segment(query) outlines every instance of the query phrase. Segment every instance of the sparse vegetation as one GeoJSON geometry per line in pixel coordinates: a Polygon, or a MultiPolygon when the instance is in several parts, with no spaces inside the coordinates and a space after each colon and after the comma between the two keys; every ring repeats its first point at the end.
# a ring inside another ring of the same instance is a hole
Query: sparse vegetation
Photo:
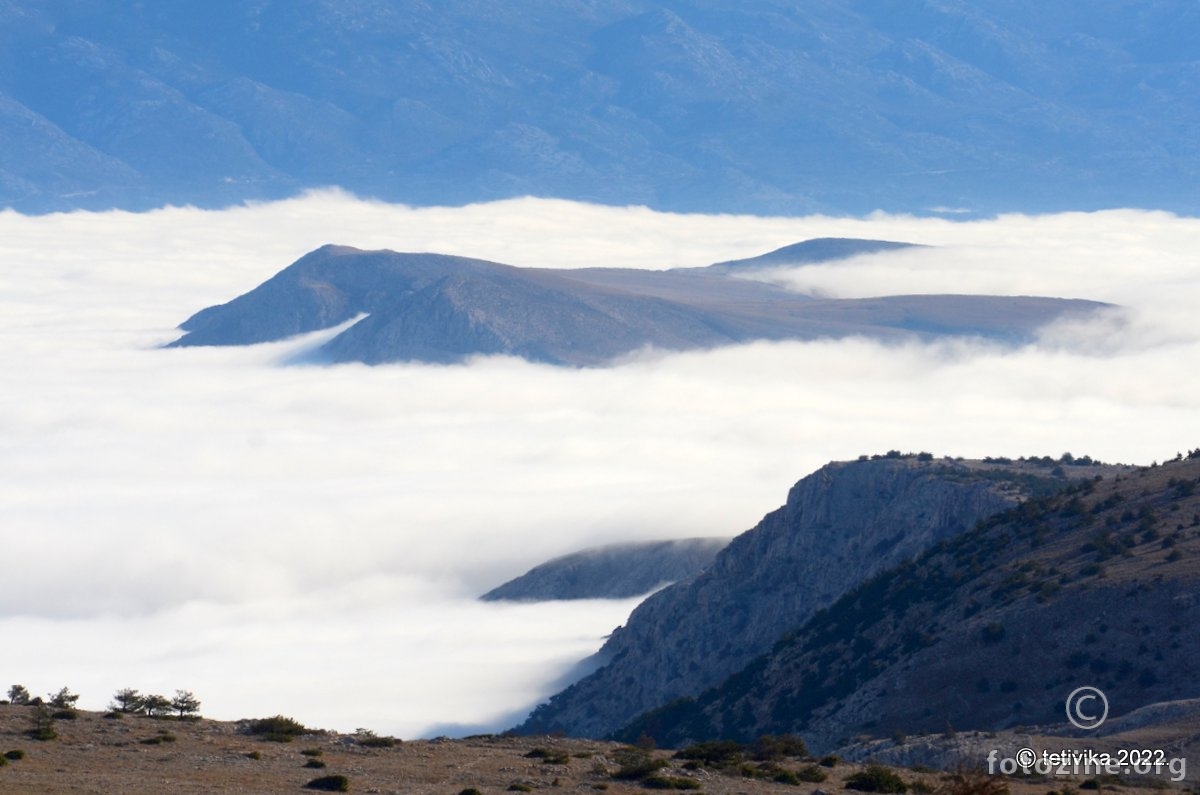
{"type": "Polygon", "coordinates": [[[614,779],[627,780],[640,780],[669,765],[665,759],[656,759],[648,750],[631,746],[625,746],[616,750],[613,754],[614,761],[619,765],[619,769],[611,775],[614,779]]]}
{"type": "Polygon", "coordinates": [[[954,772],[944,776],[940,784],[935,790],[936,795],[1007,795],[1009,791],[1007,786],[1001,777],[987,775],[983,770],[971,768],[960,765],[954,772]]]}
{"type": "Polygon", "coordinates": [[[343,775],[329,775],[314,779],[305,784],[304,788],[314,790],[336,792],[350,792],[349,779],[343,775]]]}
{"type": "Polygon", "coordinates": [[[266,740],[274,742],[290,742],[296,737],[311,734],[312,731],[294,719],[280,715],[276,715],[266,718],[251,720],[247,727],[248,733],[260,736],[266,740]]]}
{"type": "Polygon", "coordinates": [[[701,789],[701,784],[694,779],[676,776],[651,775],[644,778],[641,782],[644,787],[652,789],[683,790],[697,790],[701,789]]]}
{"type": "Polygon", "coordinates": [[[45,704],[38,702],[35,706],[35,710],[31,720],[31,727],[26,733],[29,738],[44,742],[55,739],[57,735],[54,725],[53,715],[45,704]]]}
{"type": "Polygon", "coordinates": [[[29,690],[22,685],[18,684],[14,684],[9,689],[7,694],[9,702],[13,705],[24,706],[30,704],[32,699],[29,690]]]}
{"type": "Polygon", "coordinates": [[[877,793],[905,793],[908,789],[907,785],[894,771],[879,765],[869,765],[866,769],[853,774],[847,778],[844,785],[846,789],[877,793]]]}

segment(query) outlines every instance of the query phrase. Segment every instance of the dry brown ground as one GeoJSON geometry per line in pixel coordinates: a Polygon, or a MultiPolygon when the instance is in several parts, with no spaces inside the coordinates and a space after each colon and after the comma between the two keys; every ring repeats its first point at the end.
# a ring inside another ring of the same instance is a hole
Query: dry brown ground
{"type": "MultiPolygon", "coordinates": [[[[352,792],[455,795],[470,787],[486,795],[502,795],[514,784],[527,785],[536,793],[642,795],[651,792],[638,784],[614,780],[603,772],[616,770],[611,755],[617,744],[576,739],[489,737],[459,740],[403,742],[392,748],[370,749],[359,746],[352,737],[325,733],[302,737],[290,743],[273,743],[239,732],[238,724],[204,720],[187,722],[131,717],[118,720],[83,711],[75,721],[56,721],[59,738],[41,743],[26,736],[33,708],[0,704],[0,754],[20,748],[26,757],[0,767],[0,794],[49,795],[89,793],[131,795],[255,793],[305,793],[304,784],[318,776],[336,773],[348,776],[352,792]],[[568,764],[546,764],[524,755],[536,747],[565,751],[570,757],[568,764]],[[305,768],[305,749],[319,749],[326,769],[305,768]],[[142,742],[168,731],[176,740],[153,745],[142,742]]],[[[704,770],[684,770],[676,760],[666,774],[695,778],[710,795],[812,795],[817,789],[829,794],[842,791],[845,778],[862,767],[845,763],[827,771],[830,779],[822,783],[791,786],[704,770]]],[[[1014,782],[1009,782],[1012,795],[1043,795],[1067,782],[1014,782]]],[[[939,785],[938,774],[899,770],[905,781],[922,783],[927,791],[939,785]]],[[[1105,789],[1133,795],[1140,789],[1105,785],[1105,789]]],[[[794,770],[805,763],[789,760],[783,765],[794,770]]]]}

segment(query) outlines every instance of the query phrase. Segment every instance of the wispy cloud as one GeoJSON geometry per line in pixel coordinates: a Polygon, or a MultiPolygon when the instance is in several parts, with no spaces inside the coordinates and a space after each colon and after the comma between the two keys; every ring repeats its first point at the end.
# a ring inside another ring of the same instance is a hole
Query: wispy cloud
{"type": "Polygon", "coordinates": [[[1144,462],[1199,444],[1200,335],[1189,315],[1200,299],[1200,271],[1194,252],[1200,221],[1142,210],[955,221],[878,215],[867,218],[692,216],[530,199],[456,208],[410,209],[325,192],[298,200],[212,212],[177,207],[144,214],[0,215],[0,493],[5,575],[0,581],[0,632],[8,639],[0,675],[40,692],[71,684],[96,708],[118,687],[196,690],[209,713],[225,717],[283,711],[319,725],[419,734],[440,723],[497,724],[547,691],[548,683],[625,618],[633,602],[529,606],[478,605],[470,597],[550,556],[608,540],[731,534],[745,529],[781,502],[790,483],[828,460],[894,448],[970,456],[1085,453],[1105,459],[1144,462]],[[303,340],[241,349],[159,349],[186,315],[253,287],[308,250],[325,243],[457,253],[531,266],[673,267],[731,260],[818,235],[873,237],[937,245],[808,268],[786,275],[797,287],[845,296],[909,292],[999,292],[1084,297],[1124,304],[1129,311],[1048,330],[1040,344],[1016,351],[974,342],[889,346],[861,340],[776,344],[667,356],[647,352],[611,369],[569,370],[493,358],[462,366],[284,367],[303,340]]]}

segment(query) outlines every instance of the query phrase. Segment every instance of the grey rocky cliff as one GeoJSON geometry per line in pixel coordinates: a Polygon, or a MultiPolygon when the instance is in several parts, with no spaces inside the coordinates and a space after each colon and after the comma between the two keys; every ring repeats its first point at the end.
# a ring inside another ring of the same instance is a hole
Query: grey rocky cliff
{"type": "Polygon", "coordinates": [[[536,709],[518,731],[533,733],[563,731],[574,736],[603,736],[615,731],[646,710],[715,685],[764,652],[781,637],[869,576],[913,557],[940,540],[962,532],[981,519],[1016,504],[1023,497],[1021,474],[1006,466],[904,457],[829,464],[794,485],[784,506],[766,516],[756,527],[733,540],[700,576],[662,590],[643,602],[597,654],[600,668],[536,709]]]}
{"type": "Polygon", "coordinates": [[[559,557],[535,567],[528,572],[495,588],[480,597],[483,601],[538,601],[599,598],[618,599],[643,595],[663,585],[687,579],[701,572],[729,542],[729,538],[696,538],[607,545],[559,557]]]}

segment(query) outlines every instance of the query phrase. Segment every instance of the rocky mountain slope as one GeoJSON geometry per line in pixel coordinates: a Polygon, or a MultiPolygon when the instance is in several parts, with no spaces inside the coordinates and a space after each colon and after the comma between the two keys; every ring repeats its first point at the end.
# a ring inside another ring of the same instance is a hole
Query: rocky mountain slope
{"type": "Polygon", "coordinates": [[[189,203],[211,205],[286,195],[307,187],[338,185],[362,195],[415,204],[455,204],[527,194],[678,210],[769,213],[971,210],[979,213],[1142,206],[1196,213],[1198,168],[1195,41],[1200,20],[1193,4],[1162,0],[1042,4],[1005,0],[934,3],[748,0],[737,4],[627,0],[421,3],[414,0],[280,0],[147,3],[130,0],[96,3],[10,0],[0,7],[0,205],[32,211],[189,203]]]}
{"type": "Polygon", "coordinates": [[[694,576],[710,564],[718,552],[728,544],[729,538],[698,538],[608,545],[581,551],[553,559],[535,567],[528,572],[485,593],[480,598],[486,601],[535,601],[604,598],[628,598],[648,593],[658,587],[694,576]]]}
{"type": "Polygon", "coordinates": [[[854,588],[715,688],[646,713],[622,733],[648,732],[668,745],[699,737],[753,737],[763,732],[798,731],[819,748],[841,744],[856,736],[939,731],[946,726],[987,731],[1037,723],[1067,729],[1064,701],[1079,686],[1099,687],[1107,696],[1112,722],[1098,733],[1128,731],[1196,716],[1195,660],[1200,652],[1200,635],[1192,631],[1200,617],[1200,449],[1185,459],[1083,482],[1063,493],[1029,500],[933,547],[914,561],[896,565],[854,588]]]}
{"type": "MultiPolygon", "coordinates": [[[[473,355],[504,354],[560,365],[595,366],[647,347],[665,350],[707,348],[756,340],[806,339],[855,335],[889,338],[948,335],[982,336],[1007,342],[1027,342],[1039,327],[1057,318],[1104,307],[1095,302],[1053,298],[943,295],[896,296],[862,299],[815,299],[772,284],[731,276],[730,265],[662,271],[603,268],[564,270],[520,268],[482,260],[433,254],[407,254],[327,245],[307,255],[251,291],[227,303],[201,310],[181,324],[186,333],[173,346],[252,344],[331,327],[366,315],[315,351],[313,361],[380,363],[411,360],[452,363],[473,355]]],[[[902,245],[876,241],[816,241],[789,247],[772,260],[820,261],[902,245]]]]}
{"type": "Polygon", "coordinates": [[[638,606],[625,626],[615,631],[595,658],[600,668],[538,707],[517,730],[533,733],[559,731],[582,736],[603,736],[620,729],[645,710],[717,685],[773,646],[783,633],[791,631],[873,575],[907,561],[937,543],[958,536],[980,520],[1014,506],[1029,495],[1062,489],[1067,474],[1082,477],[1096,473],[1093,467],[1052,468],[1051,462],[970,462],[891,453],[883,457],[827,465],[793,486],[784,506],[766,516],[755,528],[735,538],[700,576],[662,590],[638,606]]]}

